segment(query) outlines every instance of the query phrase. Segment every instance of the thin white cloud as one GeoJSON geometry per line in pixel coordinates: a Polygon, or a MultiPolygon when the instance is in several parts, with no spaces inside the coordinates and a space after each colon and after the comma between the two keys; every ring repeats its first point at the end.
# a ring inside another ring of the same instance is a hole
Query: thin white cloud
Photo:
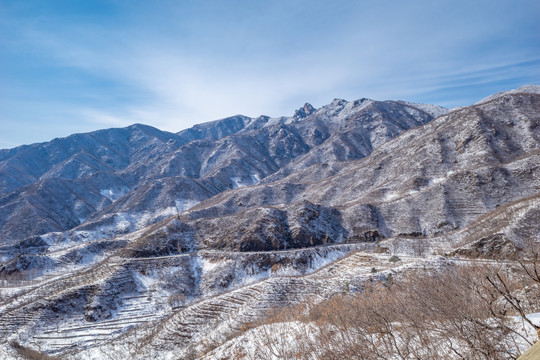
{"type": "MultiPolygon", "coordinates": [[[[92,76],[117,85],[88,90],[87,103],[65,100],[62,111],[48,107],[59,119],[76,118],[87,127],[124,126],[138,121],[170,131],[177,131],[196,123],[241,113],[251,116],[263,114],[275,116],[290,114],[306,100],[319,107],[337,97],[347,98],[370,97],[375,99],[398,98],[408,100],[437,99],[435,95],[460,86],[472,86],[521,79],[520,71],[530,71],[530,79],[540,78],[539,70],[534,70],[538,46],[520,46],[507,39],[495,45],[489,44],[512,30],[509,19],[487,18],[473,11],[481,5],[456,6],[452,3],[435,4],[431,2],[413,5],[393,1],[375,4],[351,4],[334,8],[326,3],[295,3],[286,7],[266,4],[265,12],[242,9],[239,14],[221,5],[222,15],[209,8],[209,15],[192,20],[173,6],[148,13],[148,28],[129,21],[116,26],[87,23],[83,24],[61,23],[57,27],[29,21],[18,27],[22,38],[10,45],[24,47],[27,52],[49,66],[92,76]],[[166,19],[160,24],[157,14],[166,19]]],[[[133,11],[132,15],[140,21],[144,14],[133,11]]],[[[493,11],[501,13],[507,7],[499,6],[493,11]]],[[[56,105],[63,99],[55,99],[56,105]]]]}

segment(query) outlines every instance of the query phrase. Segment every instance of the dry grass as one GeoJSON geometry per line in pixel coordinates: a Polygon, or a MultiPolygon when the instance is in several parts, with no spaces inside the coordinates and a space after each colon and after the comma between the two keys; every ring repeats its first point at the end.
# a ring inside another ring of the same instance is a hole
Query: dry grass
{"type": "Polygon", "coordinates": [[[390,285],[380,282],[368,284],[362,293],[345,295],[341,294],[320,303],[308,302],[292,308],[276,309],[263,320],[246,328],[258,328],[253,332],[256,352],[240,357],[251,359],[277,358],[284,359],[364,359],[446,359],[450,358],[495,360],[500,359],[517,359],[521,353],[517,343],[530,342],[517,330],[510,315],[521,315],[527,312],[538,310],[538,291],[534,286],[534,281],[522,276],[519,266],[508,268],[501,265],[474,265],[449,267],[438,273],[417,272],[390,285]],[[521,310],[511,306],[524,286],[529,286],[532,292],[528,299],[520,298],[521,310]]]}

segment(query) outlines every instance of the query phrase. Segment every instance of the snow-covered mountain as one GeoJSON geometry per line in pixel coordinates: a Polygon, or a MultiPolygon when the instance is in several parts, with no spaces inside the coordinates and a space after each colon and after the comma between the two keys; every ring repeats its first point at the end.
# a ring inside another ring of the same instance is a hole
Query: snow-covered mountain
{"type": "Polygon", "coordinates": [[[241,115],[199,125],[175,134],[165,132],[143,125],[135,125],[122,129],[109,129],[86,134],[79,134],[49,142],[0,151],[0,235],[3,240],[1,245],[16,244],[32,236],[73,229],[78,226],[86,230],[101,228],[103,223],[114,224],[116,218],[123,218],[118,230],[135,229],[184,210],[223,191],[255,184],[271,175],[273,179],[283,177],[296,170],[318,163],[333,163],[362,158],[389,139],[412,127],[426,123],[434,117],[416,106],[392,102],[380,102],[364,99],[352,102],[337,99],[317,111],[307,103],[294,116],[273,119],[263,116],[253,119],[241,115]]]}
{"type": "Polygon", "coordinates": [[[0,327],[6,356],[13,356],[11,341],[49,354],[98,359],[102,353],[130,354],[134,357],[183,358],[209,351],[209,344],[222,345],[247,324],[274,307],[299,303],[307,299],[358,290],[364,282],[388,272],[440,266],[449,260],[433,255],[452,252],[456,254],[489,253],[502,244],[517,244],[540,233],[540,86],[530,86],[492,96],[475,105],[449,111],[440,107],[396,101],[337,100],[317,110],[307,103],[289,117],[273,118],[236,116],[204,124],[173,134],[142,125],[106,130],[0,151],[0,278],[5,286],[0,289],[0,327]],[[404,260],[397,265],[387,261],[391,254],[399,254],[404,260]],[[135,353],[125,347],[126,340],[139,344],[135,353]]]}

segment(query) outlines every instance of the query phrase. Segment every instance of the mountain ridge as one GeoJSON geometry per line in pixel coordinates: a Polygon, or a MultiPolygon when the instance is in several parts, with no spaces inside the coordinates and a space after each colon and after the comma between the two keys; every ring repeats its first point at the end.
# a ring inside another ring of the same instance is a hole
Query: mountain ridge
{"type": "MultiPolygon", "coordinates": [[[[193,140],[182,144],[175,133],[162,138],[141,137],[142,129],[134,129],[132,155],[141,160],[125,164],[117,156],[119,170],[109,173],[107,168],[90,174],[66,163],[42,174],[62,174],[76,168],[81,178],[63,179],[50,176],[0,197],[0,227],[4,233],[0,251],[0,278],[6,286],[0,289],[0,353],[12,354],[11,342],[52,355],[87,359],[104,354],[130,354],[133,358],[213,356],[208,350],[227,342],[276,307],[287,307],[331,297],[354,295],[371,283],[390,284],[394,276],[415,275],[500,256],[512,256],[540,233],[540,92],[509,91],[482,102],[434,117],[437,108],[425,107],[430,113],[402,102],[361,99],[349,102],[339,99],[318,109],[306,105],[290,117],[253,120],[233,116],[229,129],[208,124],[182,135],[193,140]],[[7,239],[5,223],[13,224],[13,234],[31,234],[7,239]],[[35,225],[56,226],[53,231],[37,235],[35,225]],[[125,348],[137,343],[136,351],[125,348]],[[196,138],[204,135],[217,140],[196,138]],[[23,216],[8,216],[19,211],[23,216]]],[[[79,155],[89,165],[93,158],[79,155]]]]}
{"type": "Polygon", "coordinates": [[[322,157],[330,156],[330,160],[342,161],[365,156],[387,139],[409,128],[431,120],[431,115],[408,105],[392,102],[377,102],[365,99],[352,102],[337,99],[318,110],[305,104],[302,116],[274,118],[265,117],[251,118],[239,115],[198,125],[175,134],[161,131],[145,125],[137,124],[125,128],[104,130],[54,140],[49,142],[15,148],[9,158],[5,153],[0,164],[2,192],[16,191],[15,199],[21,199],[28,190],[33,198],[48,197],[42,186],[35,188],[23,186],[55,178],[66,181],[69,188],[88,188],[90,192],[63,194],[58,204],[71,204],[68,219],[51,214],[50,220],[46,215],[36,218],[36,226],[43,230],[36,232],[18,227],[21,221],[12,215],[16,207],[26,208],[11,202],[9,210],[0,208],[0,235],[10,239],[16,234],[29,236],[51,231],[68,230],[98,215],[106,211],[121,197],[130,196],[142,200],[145,184],[163,178],[183,178],[186,184],[197,178],[203,192],[182,191],[179,187],[167,186],[170,201],[161,202],[161,211],[185,210],[176,201],[193,204],[222,191],[253,184],[279,171],[285,174],[289,171],[286,167],[291,162],[310,164],[320,162],[322,157]],[[13,173],[20,173],[20,184],[13,184],[13,173]],[[298,158],[309,153],[312,158],[298,158]],[[103,199],[95,198],[96,193],[102,194],[103,199]]]}

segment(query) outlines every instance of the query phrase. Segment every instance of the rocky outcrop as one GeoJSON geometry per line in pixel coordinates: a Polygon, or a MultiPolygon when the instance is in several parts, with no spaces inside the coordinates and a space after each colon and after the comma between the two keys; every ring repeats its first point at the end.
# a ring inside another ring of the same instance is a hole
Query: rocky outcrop
{"type": "Polygon", "coordinates": [[[515,259],[519,253],[519,248],[503,234],[499,233],[484,237],[457,249],[451,254],[471,258],[504,259],[515,259]]]}

